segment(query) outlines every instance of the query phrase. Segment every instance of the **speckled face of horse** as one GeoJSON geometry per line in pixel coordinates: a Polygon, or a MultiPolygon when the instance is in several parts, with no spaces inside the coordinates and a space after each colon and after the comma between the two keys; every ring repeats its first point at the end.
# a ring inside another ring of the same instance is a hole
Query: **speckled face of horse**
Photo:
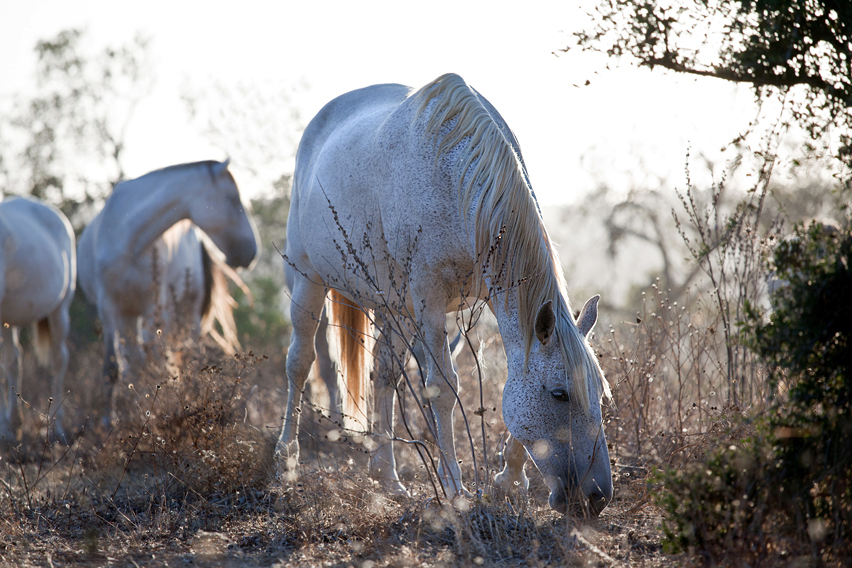
{"type": "MultiPolygon", "coordinates": [[[[552,508],[565,514],[570,506],[581,508],[585,502],[593,515],[599,514],[612,498],[612,479],[608,452],[602,423],[601,402],[606,388],[602,375],[586,377],[588,398],[584,400],[580,389],[575,383],[581,373],[567,370],[566,360],[556,336],[556,314],[548,301],[537,313],[535,328],[536,338],[530,350],[526,371],[521,368],[512,369],[503,394],[503,410],[504,420],[512,436],[522,443],[545,479],[551,491],[549,503],[552,508]]],[[[577,322],[577,328],[585,338],[596,321],[598,295],[587,302],[577,322]]],[[[587,367],[601,372],[595,360],[587,367]]],[[[584,366],[568,362],[575,371],[584,366]]],[[[589,348],[587,355],[593,360],[594,356],[589,348]]]]}

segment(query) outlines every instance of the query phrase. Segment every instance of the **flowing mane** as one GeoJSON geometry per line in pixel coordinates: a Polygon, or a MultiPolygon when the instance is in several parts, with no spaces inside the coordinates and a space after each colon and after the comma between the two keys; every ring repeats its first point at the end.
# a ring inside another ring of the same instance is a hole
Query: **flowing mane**
{"type": "Polygon", "coordinates": [[[556,333],[573,387],[573,392],[584,409],[589,410],[589,383],[594,379],[607,397],[611,397],[608,385],[590,347],[574,322],[559,261],[541,217],[532,191],[526,180],[521,160],[499,126],[473,90],[457,74],[446,74],[428,84],[414,94],[418,102],[417,119],[427,113],[426,134],[435,146],[436,159],[456,151],[453,178],[457,186],[460,213],[465,222],[472,216],[476,220],[474,230],[476,246],[496,291],[516,287],[519,322],[525,348],[525,366],[533,343],[535,319],[540,306],[548,300],[552,300],[557,318],[556,333]]]}

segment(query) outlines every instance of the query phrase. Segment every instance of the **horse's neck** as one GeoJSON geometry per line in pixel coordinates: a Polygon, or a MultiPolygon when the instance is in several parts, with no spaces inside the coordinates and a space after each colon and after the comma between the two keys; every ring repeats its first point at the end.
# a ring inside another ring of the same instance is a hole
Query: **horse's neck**
{"type": "Polygon", "coordinates": [[[492,297],[489,305],[497,320],[500,333],[506,354],[509,359],[511,364],[512,355],[519,353],[523,356],[524,342],[522,336],[517,304],[517,294],[515,288],[510,288],[492,297]]]}
{"type": "Polygon", "coordinates": [[[130,253],[133,258],[139,258],[166,231],[180,221],[190,217],[190,202],[196,194],[193,184],[185,176],[173,175],[157,181],[152,190],[148,191],[144,188],[133,188],[134,194],[142,197],[137,200],[128,200],[129,208],[121,215],[115,215],[113,222],[120,224],[120,229],[113,234],[124,236],[116,248],[130,253]]]}

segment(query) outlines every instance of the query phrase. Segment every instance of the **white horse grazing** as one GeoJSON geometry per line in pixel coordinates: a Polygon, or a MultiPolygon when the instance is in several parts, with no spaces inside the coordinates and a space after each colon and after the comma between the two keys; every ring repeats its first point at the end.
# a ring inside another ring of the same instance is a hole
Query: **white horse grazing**
{"type": "Polygon", "coordinates": [[[12,439],[21,419],[18,398],[22,367],[17,327],[35,322],[35,342],[36,354],[40,362],[46,362],[49,353],[52,360],[53,389],[53,406],[56,410],[56,434],[61,439],[65,437],[62,425],[64,376],[68,365],[69,353],[66,342],[70,327],[69,308],[75,292],[76,280],[75,237],[69,221],[58,209],[29,197],[5,199],[0,205],[0,322],[2,326],[2,370],[7,380],[8,393],[0,420],[0,435],[12,439]]]}
{"type": "MultiPolygon", "coordinates": [[[[386,331],[390,318],[413,317],[427,351],[427,400],[435,415],[441,481],[448,496],[465,492],[454,444],[453,417],[459,378],[452,367],[444,314],[457,308],[461,298],[486,300],[496,315],[508,362],[508,377],[503,396],[503,418],[513,438],[498,484],[527,479],[523,471],[527,450],[551,489],[550,505],[563,512],[577,490],[582,493],[592,512],[599,513],[612,498],[612,478],[601,416],[601,400],[610,391],[586,337],[597,318],[597,298],[587,303],[577,323],[573,319],[559,262],[541,218],[515,138],[493,106],[455,74],[447,74],[416,91],[399,84],[378,85],[351,92],[329,102],[309,124],[299,145],[287,231],[286,255],[293,280],[291,315],[293,330],[286,366],[289,388],[286,415],[276,450],[283,470],[298,462],[298,421],[302,390],[315,356],[314,338],[328,287],[335,306],[329,318],[349,347],[341,361],[350,393],[361,393],[370,363],[358,334],[366,334],[369,314],[352,306],[352,302],[373,311],[378,328],[386,331]]],[[[391,442],[399,366],[385,363],[404,359],[407,338],[386,332],[381,340],[374,391],[379,410],[373,427],[379,447],[371,457],[372,474],[392,490],[406,492],[398,479],[391,442]]]]}
{"type": "Polygon", "coordinates": [[[105,344],[104,374],[110,391],[124,368],[141,362],[140,341],[145,342],[153,324],[167,334],[175,321],[190,323],[194,336],[212,329],[208,317],[217,316],[228,337],[220,338],[226,343],[235,344],[236,336],[231,332],[233,321],[228,303],[231,299],[222,272],[236,275],[228,267],[249,267],[257,256],[259,245],[256,228],[242,201],[238,187],[225,162],[206,161],[168,167],[116,185],[104,208],[82,232],[78,249],[78,262],[81,288],[97,309],[102,324],[105,344]],[[224,263],[217,258],[218,251],[207,251],[207,238],[224,254],[224,263]]]}

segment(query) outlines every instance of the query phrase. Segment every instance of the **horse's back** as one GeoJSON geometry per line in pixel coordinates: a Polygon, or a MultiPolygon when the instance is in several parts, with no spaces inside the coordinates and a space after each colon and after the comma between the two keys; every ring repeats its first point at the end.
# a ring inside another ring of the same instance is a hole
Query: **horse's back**
{"type": "Polygon", "coordinates": [[[311,255],[312,248],[317,258],[324,255],[316,246],[328,241],[322,237],[333,236],[335,220],[330,206],[344,209],[351,220],[353,198],[365,204],[370,202],[374,188],[372,183],[373,173],[366,163],[370,161],[370,143],[383,120],[397,109],[410,93],[410,88],[396,84],[384,84],[371,86],[344,94],[327,103],[306,127],[298,148],[288,224],[288,257],[297,264],[297,271],[309,269],[304,263],[311,255]]]}
{"type": "Polygon", "coordinates": [[[65,251],[73,248],[74,242],[74,232],[67,218],[55,207],[30,197],[17,197],[3,201],[0,205],[7,214],[7,222],[24,227],[38,227],[42,230],[65,251]]]}
{"type": "Polygon", "coordinates": [[[74,290],[76,268],[74,234],[70,224],[63,214],[53,207],[31,198],[22,197],[7,200],[0,203],[3,227],[3,239],[2,248],[4,296],[0,307],[4,324],[21,325],[45,316],[55,309],[64,298],[74,290]]]}
{"type": "Polygon", "coordinates": [[[297,167],[294,182],[294,200],[315,185],[318,167],[328,160],[328,153],[341,146],[351,148],[358,138],[371,137],[383,117],[391,114],[410,93],[410,88],[399,84],[380,84],[352,91],[344,94],[327,103],[311,121],[306,128],[299,145],[296,158],[297,167]]]}
{"type": "Polygon", "coordinates": [[[361,253],[369,246],[372,258],[382,261],[374,264],[379,286],[385,289],[395,273],[406,273],[412,268],[433,271],[436,285],[443,279],[446,288],[461,279],[471,266],[467,239],[464,233],[456,196],[449,184],[437,172],[429,140],[414,128],[418,103],[410,87],[393,84],[372,86],[345,94],[327,104],[311,122],[305,132],[297,156],[293,195],[288,226],[288,256],[298,271],[314,271],[329,284],[338,278],[340,286],[332,285],[353,296],[352,289],[359,286],[359,276],[340,270],[340,253],[353,247],[361,253]]]}

